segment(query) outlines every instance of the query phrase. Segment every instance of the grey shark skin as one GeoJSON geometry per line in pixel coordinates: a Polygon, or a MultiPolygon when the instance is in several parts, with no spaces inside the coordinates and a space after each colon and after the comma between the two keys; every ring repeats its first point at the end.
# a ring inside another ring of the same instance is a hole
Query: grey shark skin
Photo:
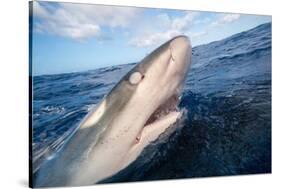
{"type": "Polygon", "coordinates": [[[65,186],[73,186],[90,185],[96,183],[113,175],[122,170],[136,160],[146,146],[154,141],[181,117],[182,113],[177,107],[179,101],[179,97],[186,75],[191,63],[191,46],[189,40],[186,36],[178,36],[163,44],[146,57],[127,74],[122,79],[102,101],[99,105],[86,116],[78,128],[69,138],[61,149],[51,157],[35,172],[34,187],[65,186]]]}

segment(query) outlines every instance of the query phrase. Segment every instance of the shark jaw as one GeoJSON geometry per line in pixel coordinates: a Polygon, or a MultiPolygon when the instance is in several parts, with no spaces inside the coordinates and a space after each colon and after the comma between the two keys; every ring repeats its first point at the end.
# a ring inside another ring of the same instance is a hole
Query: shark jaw
{"type": "Polygon", "coordinates": [[[166,101],[157,108],[151,115],[145,124],[143,128],[139,134],[136,138],[136,144],[138,144],[142,138],[143,132],[146,132],[146,130],[151,130],[155,129],[153,127],[159,128],[157,127],[163,127],[163,130],[168,128],[162,126],[165,125],[162,123],[168,123],[170,124],[165,124],[169,127],[173,125],[176,121],[180,119],[183,113],[178,106],[179,102],[180,102],[180,98],[179,94],[174,94],[166,101]]]}

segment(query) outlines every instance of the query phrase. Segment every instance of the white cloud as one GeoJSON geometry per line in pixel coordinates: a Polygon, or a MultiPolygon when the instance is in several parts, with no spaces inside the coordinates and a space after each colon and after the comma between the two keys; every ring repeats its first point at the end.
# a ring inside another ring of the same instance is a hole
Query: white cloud
{"type": "Polygon", "coordinates": [[[173,37],[181,34],[181,32],[177,30],[167,30],[167,31],[162,33],[162,32],[150,34],[144,34],[140,36],[138,36],[132,39],[129,43],[129,44],[134,46],[137,47],[146,47],[162,43],[167,40],[172,38],[173,37]]]}
{"type": "Polygon", "coordinates": [[[187,12],[184,16],[171,19],[167,14],[161,14],[156,17],[156,20],[152,20],[151,23],[155,23],[154,25],[151,25],[151,27],[155,27],[153,31],[147,32],[143,32],[132,39],[129,43],[131,45],[137,47],[146,47],[162,43],[178,35],[184,34],[190,28],[193,23],[194,19],[199,15],[199,13],[191,12],[187,12]],[[160,25],[156,23],[160,23],[162,23],[160,25]]]}
{"type": "Polygon", "coordinates": [[[33,11],[35,17],[39,19],[39,21],[35,23],[35,31],[47,33],[71,38],[77,40],[84,40],[93,37],[103,39],[108,38],[101,35],[101,28],[105,26],[114,28],[117,27],[127,27],[138,14],[140,10],[132,7],[128,8],[97,5],[74,4],[66,3],[62,3],[55,7],[48,7],[47,3],[42,4],[35,1],[33,11]]]}
{"type": "Polygon", "coordinates": [[[222,14],[224,15],[220,16],[218,20],[214,21],[211,25],[211,27],[215,27],[221,25],[234,22],[235,21],[239,19],[240,18],[240,14],[222,14]]]}
{"type": "Polygon", "coordinates": [[[191,38],[197,38],[207,34],[208,33],[205,29],[205,31],[195,32],[190,32],[189,35],[191,38]]]}
{"type": "Polygon", "coordinates": [[[229,14],[224,16],[223,16],[221,20],[222,20],[223,23],[227,23],[232,22],[240,18],[240,14],[229,14]]]}
{"type": "Polygon", "coordinates": [[[210,22],[212,20],[208,17],[206,17],[204,18],[195,20],[194,23],[195,24],[205,24],[210,22]]]}
{"type": "Polygon", "coordinates": [[[116,28],[125,28],[124,34],[131,39],[128,44],[135,47],[146,47],[158,45],[178,35],[188,35],[191,39],[199,39],[204,36],[217,27],[236,21],[240,18],[240,14],[221,14],[219,13],[215,20],[209,17],[200,17],[200,13],[187,11],[181,16],[172,16],[166,13],[164,13],[154,16],[143,14],[141,14],[144,9],[131,7],[123,7],[96,5],[61,3],[55,5],[44,2],[36,2],[35,0],[33,12],[36,19],[35,25],[35,31],[45,33],[71,38],[79,41],[83,41],[89,38],[95,38],[101,41],[111,39],[112,35],[107,35],[104,29],[109,28],[107,31],[114,32],[116,28]],[[199,25],[205,25],[203,31],[192,31],[199,25]]]}
{"type": "MultiPolygon", "coordinates": [[[[226,24],[232,23],[240,18],[240,14],[221,14],[217,19],[213,21],[208,25],[207,25],[205,30],[203,31],[197,32],[193,32],[189,33],[189,36],[192,38],[199,38],[206,35],[212,30],[217,27],[222,26],[226,24]]],[[[201,20],[195,21],[195,23],[200,23],[200,24],[204,22],[204,23],[208,23],[206,22],[211,20],[210,19],[206,19],[206,20],[199,21],[201,20]]]]}

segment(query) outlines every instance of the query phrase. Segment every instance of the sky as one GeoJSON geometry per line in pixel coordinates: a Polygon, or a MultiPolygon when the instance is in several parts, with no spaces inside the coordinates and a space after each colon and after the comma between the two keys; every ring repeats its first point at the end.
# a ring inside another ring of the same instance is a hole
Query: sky
{"type": "Polygon", "coordinates": [[[39,75],[65,73],[82,71],[115,65],[137,62],[142,59],[154,49],[166,41],[178,35],[187,35],[190,39],[192,47],[223,39],[232,35],[252,28],[264,23],[271,22],[271,16],[224,13],[162,9],[112,6],[70,3],[41,2],[33,1],[32,22],[32,71],[33,75],[39,75]]]}

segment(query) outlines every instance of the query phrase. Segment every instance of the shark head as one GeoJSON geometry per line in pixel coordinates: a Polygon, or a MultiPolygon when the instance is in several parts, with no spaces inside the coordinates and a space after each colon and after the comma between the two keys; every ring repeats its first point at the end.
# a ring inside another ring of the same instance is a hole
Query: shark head
{"type": "Polygon", "coordinates": [[[175,124],[177,120],[181,118],[182,112],[178,107],[179,99],[182,87],[189,68],[191,63],[191,46],[188,38],[184,36],[179,36],[170,40],[159,47],[146,57],[129,72],[121,80],[101,102],[96,109],[92,110],[84,119],[76,131],[68,138],[63,147],[38,170],[35,182],[35,186],[73,186],[93,184],[109,177],[124,169],[137,159],[145,147],[152,143],[167,129],[175,124]]]}
{"type": "Polygon", "coordinates": [[[144,135],[154,135],[151,139],[155,139],[163,130],[164,127],[159,123],[165,123],[165,119],[168,126],[178,118],[179,118],[181,114],[177,107],[185,78],[191,62],[191,47],[188,38],[184,36],[179,36],[167,42],[158,48],[141,61],[140,63],[125,76],[118,87],[124,90],[122,96],[127,99],[126,104],[126,108],[123,108],[128,122],[128,118],[132,118],[132,122],[126,127],[127,133],[130,139],[135,139],[130,142],[134,145],[142,144],[141,141],[144,135]],[[130,98],[125,97],[128,95],[127,94],[129,90],[130,98]],[[149,127],[156,127],[150,130],[149,127]],[[158,132],[157,134],[151,132],[158,132]]]}
{"type": "MultiPolygon", "coordinates": [[[[112,90],[105,98],[94,112],[86,120],[81,127],[91,127],[96,124],[104,125],[104,129],[97,142],[92,158],[97,162],[101,161],[106,162],[104,157],[115,157],[115,162],[111,161],[112,164],[107,163],[111,171],[108,175],[124,168],[134,161],[145,147],[158,138],[163,132],[180,118],[182,113],[177,106],[184,81],[191,63],[191,46],[189,40],[186,36],[178,36],[165,43],[151,53],[132,69],[112,90]]],[[[102,166],[101,168],[97,170],[102,170],[102,166]]]]}

